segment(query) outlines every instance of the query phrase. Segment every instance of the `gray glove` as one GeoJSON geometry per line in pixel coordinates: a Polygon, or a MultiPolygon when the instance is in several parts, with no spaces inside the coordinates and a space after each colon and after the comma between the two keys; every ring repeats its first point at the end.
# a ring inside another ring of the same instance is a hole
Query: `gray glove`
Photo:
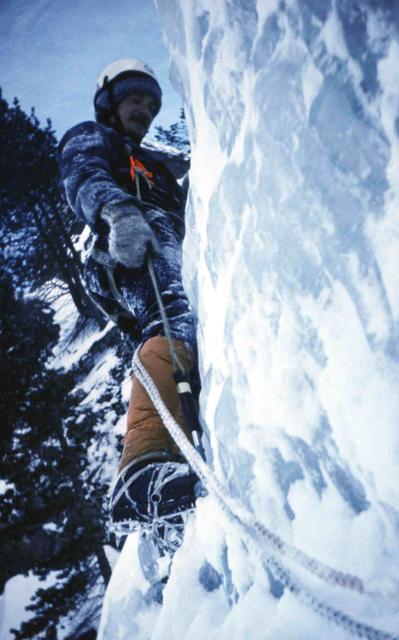
{"type": "Polygon", "coordinates": [[[108,224],[110,228],[109,241],[109,253],[111,258],[129,268],[139,268],[144,264],[147,253],[151,248],[158,254],[160,250],[158,242],[151,228],[144,218],[140,210],[133,204],[129,202],[117,202],[105,204],[101,211],[101,216],[108,224]]]}

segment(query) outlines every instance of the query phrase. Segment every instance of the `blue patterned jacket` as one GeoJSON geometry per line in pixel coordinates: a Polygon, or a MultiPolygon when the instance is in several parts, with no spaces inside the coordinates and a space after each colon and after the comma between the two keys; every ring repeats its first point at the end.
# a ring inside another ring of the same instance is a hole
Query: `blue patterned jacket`
{"type": "Polygon", "coordinates": [[[114,130],[92,121],[86,121],[70,129],[61,140],[59,147],[59,159],[61,182],[69,205],[77,216],[83,219],[97,236],[101,247],[105,250],[104,242],[108,228],[99,215],[101,209],[106,203],[113,202],[131,201],[142,210],[149,209],[161,209],[170,217],[183,237],[184,231],[184,210],[182,190],[174,177],[162,161],[156,158],[155,153],[134,143],[128,138],[122,136],[114,130]],[[152,187],[146,179],[140,179],[140,191],[141,199],[137,198],[136,187],[130,175],[130,156],[140,161],[152,175],[152,187]]]}
{"type": "MultiPolygon", "coordinates": [[[[183,191],[172,174],[154,151],[142,147],[111,129],[92,121],[88,121],[77,125],[68,131],[61,140],[59,147],[59,159],[61,186],[65,193],[69,205],[76,215],[89,225],[94,235],[94,247],[107,252],[109,227],[100,216],[100,212],[105,203],[130,201],[143,211],[155,209],[172,223],[178,239],[184,239],[184,198],[183,191]],[[136,185],[131,176],[131,158],[140,162],[151,175],[151,183],[144,178],[139,178],[140,199],[136,191],[136,185]]],[[[123,330],[135,336],[136,330],[131,321],[121,309],[110,289],[106,268],[89,256],[85,268],[85,281],[90,294],[103,309],[123,330]]],[[[117,284],[126,271],[125,267],[118,265],[114,273],[117,284]]]]}

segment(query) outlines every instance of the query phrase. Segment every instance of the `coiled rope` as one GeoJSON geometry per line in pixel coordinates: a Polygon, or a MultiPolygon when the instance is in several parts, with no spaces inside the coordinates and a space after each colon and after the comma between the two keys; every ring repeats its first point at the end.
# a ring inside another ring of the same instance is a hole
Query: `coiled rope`
{"type": "Polygon", "coordinates": [[[165,405],[153,380],[140,360],[138,347],[134,355],[132,364],[134,374],[144,387],[160,416],[166,428],[204,486],[216,501],[228,520],[240,529],[240,536],[246,544],[261,554],[264,562],[287,589],[317,613],[330,620],[353,635],[370,640],[399,640],[399,636],[378,629],[358,621],[347,614],[318,599],[299,583],[281,563],[274,553],[265,556],[264,543],[280,556],[284,556],[327,583],[362,594],[390,597],[378,592],[367,591],[362,580],[356,576],[341,572],[324,564],[284,541],[259,522],[232,499],[222,486],[212,471],[192,445],[165,405]]]}

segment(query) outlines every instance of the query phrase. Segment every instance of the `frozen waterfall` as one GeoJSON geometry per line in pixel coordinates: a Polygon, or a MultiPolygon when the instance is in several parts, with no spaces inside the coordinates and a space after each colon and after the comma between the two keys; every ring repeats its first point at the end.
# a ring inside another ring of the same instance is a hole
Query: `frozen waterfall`
{"type": "Polygon", "coordinates": [[[381,0],[156,0],[172,60],[172,77],[185,102],[192,146],[191,184],[185,245],[185,285],[199,319],[200,364],[203,383],[201,405],[208,443],[208,463],[228,493],[272,532],[315,559],[342,572],[358,576],[372,595],[352,593],[324,582],[282,556],[281,563],[310,594],[362,623],[384,631],[386,635],[360,635],[361,629],[344,627],[316,611],[311,599],[299,598],[243,539],[210,496],[199,500],[196,516],[190,520],[183,545],[176,555],[162,603],[150,598],[138,566],[134,534],[126,543],[106,597],[100,634],[101,640],[304,640],[399,637],[399,370],[398,365],[399,257],[399,4],[381,0]]]}

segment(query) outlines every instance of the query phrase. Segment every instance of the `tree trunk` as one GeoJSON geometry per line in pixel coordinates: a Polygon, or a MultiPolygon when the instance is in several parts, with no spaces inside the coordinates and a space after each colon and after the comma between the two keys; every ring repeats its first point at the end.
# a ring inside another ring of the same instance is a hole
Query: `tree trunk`
{"type": "Polygon", "coordinates": [[[99,568],[105,584],[107,587],[112,574],[112,570],[107,557],[103,546],[100,544],[96,550],[96,555],[99,568]]]}
{"type": "MultiPolygon", "coordinates": [[[[71,480],[76,494],[79,498],[78,503],[80,502],[80,513],[82,517],[83,526],[85,522],[85,511],[87,518],[94,518],[98,507],[93,500],[88,500],[85,495],[78,477],[71,473],[71,480]]],[[[107,585],[112,574],[112,570],[106,555],[102,544],[97,544],[94,552],[96,556],[99,568],[105,584],[107,585]]],[[[62,453],[63,451],[68,458],[70,454],[70,447],[64,433],[62,426],[57,431],[58,438],[60,442],[62,453]]]]}

